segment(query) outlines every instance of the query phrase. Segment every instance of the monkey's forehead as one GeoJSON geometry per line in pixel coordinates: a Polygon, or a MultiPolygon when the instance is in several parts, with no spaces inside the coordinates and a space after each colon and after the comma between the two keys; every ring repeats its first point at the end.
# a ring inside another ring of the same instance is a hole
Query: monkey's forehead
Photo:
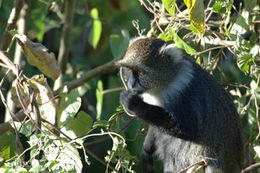
{"type": "Polygon", "coordinates": [[[136,63],[141,63],[146,61],[150,58],[155,57],[157,57],[162,46],[166,44],[163,40],[158,39],[144,38],[139,38],[141,39],[136,39],[132,42],[130,44],[128,48],[124,57],[124,60],[127,61],[136,61],[136,63]]]}

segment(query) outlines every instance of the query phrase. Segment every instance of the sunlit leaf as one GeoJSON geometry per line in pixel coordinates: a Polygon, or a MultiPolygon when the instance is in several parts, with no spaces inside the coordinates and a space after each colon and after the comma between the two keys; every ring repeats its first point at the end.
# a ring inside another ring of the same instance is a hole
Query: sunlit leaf
{"type": "Polygon", "coordinates": [[[95,49],[97,46],[98,42],[99,42],[102,30],[102,24],[100,20],[99,21],[99,16],[97,8],[93,8],[90,13],[91,16],[93,20],[93,22],[89,37],[89,42],[95,49]]]}
{"type": "Polygon", "coordinates": [[[258,158],[260,158],[260,146],[256,146],[255,145],[254,150],[258,158]]]}
{"type": "Polygon", "coordinates": [[[219,1],[215,2],[215,4],[213,6],[212,10],[215,12],[219,12],[222,7],[221,3],[222,2],[219,1]]]}
{"type": "Polygon", "coordinates": [[[162,2],[167,11],[173,16],[175,16],[175,6],[176,0],[162,0],[162,2]]]}
{"type": "Polygon", "coordinates": [[[184,0],[185,3],[189,11],[189,18],[191,23],[190,27],[194,32],[198,34],[199,33],[203,34],[205,32],[204,29],[205,22],[204,21],[204,5],[203,0],[184,0]]]}
{"type": "Polygon", "coordinates": [[[249,73],[250,67],[252,64],[252,55],[248,53],[244,53],[240,54],[237,58],[237,62],[238,66],[241,70],[242,71],[247,74],[249,73]]]}
{"type": "MultiPolygon", "coordinates": [[[[74,89],[68,93],[65,93],[61,94],[61,99],[60,108],[58,111],[58,125],[59,127],[64,125],[68,123],[68,122],[72,120],[78,111],[81,105],[81,98],[80,98],[78,93],[76,89],[74,89]]],[[[66,91],[66,88],[64,88],[63,91],[66,91]]]]}
{"type": "Polygon", "coordinates": [[[49,53],[47,48],[41,44],[39,43],[33,42],[24,35],[22,34],[15,34],[15,36],[14,36],[18,41],[19,45],[21,46],[24,53],[29,63],[30,64],[36,67],[43,73],[54,80],[57,79],[61,71],[59,66],[56,60],[54,53],[51,52],[49,53]]]}
{"type": "Polygon", "coordinates": [[[57,105],[54,99],[53,100],[54,96],[53,93],[47,82],[47,79],[42,75],[34,75],[32,78],[28,79],[28,83],[29,83],[31,87],[35,89],[36,100],[38,104],[40,111],[41,117],[43,118],[54,125],[56,121],[56,111],[58,106],[57,105]]]}
{"type": "Polygon", "coordinates": [[[249,26],[248,22],[249,16],[249,12],[247,11],[243,11],[241,15],[238,15],[236,22],[234,23],[230,31],[231,34],[237,35],[241,35],[243,34],[248,30],[249,26]]]}
{"type": "MultiPolygon", "coordinates": [[[[70,143],[64,143],[64,141],[60,140],[55,140],[52,142],[56,145],[51,145],[48,149],[49,152],[44,153],[45,157],[50,161],[54,161],[55,166],[53,166],[52,170],[54,170],[60,167],[61,167],[63,171],[61,172],[82,172],[82,167],[83,167],[82,163],[81,158],[78,151],[76,147],[73,143],[69,144],[70,143]]],[[[53,172],[55,171],[50,171],[53,172]]]]}
{"type": "Polygon", "coordinates": [[[23,122],[14,122],[14,125],[12,124],[11,124],[14,129],[14,126],[15,125],[17,129],[20,129],[19,132],[20,133],[26,136],[27,137],[31,136],[35,131],[35,124],[30,120],[26,120],[28,121],[21,123],[23,122]]]}
{"type": "Polygon", "coordinates": [[[169,28],[169,32],[174,41],[174,42],[177,46],[177,47],[182,49],[186,51],[186,53],[190,54],[191,55],[197,52],[196,51],[196,50],[191,47],[182,40],[175,32],[172,28],[169,28]]]}
{"type": "Polygon", "coordinates": [[[16,135],[13,133],[6,133],[0,136],[0,166],[0,167],[4,165],[5,161],[9,159],[14,156],[15,156],[16,152],[16,135]]]}
{"type": "Polygon", "coordinates": [[[101,80],[99,80],[97,84],[98,85],[96,91],[96,96],[97,100],[96,109],[97,112],[96,119],[99,120],[101,119],[102,108],[103,102],[103,92],[102,94],[103,88],[103,84],[101,80]]]}

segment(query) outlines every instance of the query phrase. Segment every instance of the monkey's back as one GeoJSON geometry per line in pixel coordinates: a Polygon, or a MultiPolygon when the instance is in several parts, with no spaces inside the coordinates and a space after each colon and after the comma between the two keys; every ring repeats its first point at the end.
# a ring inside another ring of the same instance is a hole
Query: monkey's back
{"type": "Polygon", "coordinates": [[[174,170],[179,171],[192,164],[203,159],[209,159],[211,166],[222,172],[231,173],[239,172],[242,168],[244,154],[242,133],[240,119],[232,100],[230,96],[216,80],[199,66],[192,61],[188,60],[192,63],[194,73],[193,78],[190,82],[189,86],[181,93],[178,93],[178,97],[173,98],[173,102],[164,104],[164,107],[167,111],[172,112],[183,120],[185,126],[195,126],[191,124],[185,124],[185,119],[193,118],[196,125],[196,135],[192,141],[185,140],[163,133],[157,127],[153,127],[155,132],[157,153],[164,162],[164,173],[168,170],[174,170]]]}

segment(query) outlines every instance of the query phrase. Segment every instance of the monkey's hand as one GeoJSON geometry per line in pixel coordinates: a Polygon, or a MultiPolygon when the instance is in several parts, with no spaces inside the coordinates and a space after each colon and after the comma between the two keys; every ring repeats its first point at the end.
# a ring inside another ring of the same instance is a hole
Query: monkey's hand
{"type": "Polygon", "coordinates": [[[138,97],[138,94],[134,92],[128,91],[123,91],[122,93],[121,91],[120,98],[120,102],[124,107],[128,113],[129,113],[136,116],[138,114],[140,107],[140,103],[144,102],[143,101],[139,95],[138,97]]]}
{"type": "Polygon", "coordinates": [[[122,91],[120,97],[120,102],[125,108],[127,112],[134,115],[150,124],[152,124],[158,127],[159,127],[167,133],[174,136],[185,139],[193,139],[196,135],[196,123],[196,119],[192,119],[192,116],[190,119],[186,120],[185,119],[186,123],[183,122],[185,121],[181,121],[181,118],[171,112],[169,112],[163,108],[158,106],[152,105],[145,103],[142,99],[137,93],[129,91],[122,91]]]}

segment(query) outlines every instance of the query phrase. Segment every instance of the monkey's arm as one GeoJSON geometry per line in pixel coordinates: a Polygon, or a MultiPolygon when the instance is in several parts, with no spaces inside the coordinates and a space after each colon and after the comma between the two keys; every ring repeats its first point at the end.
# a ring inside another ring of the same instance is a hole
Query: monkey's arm
{"type": "Polygon", "coordinates": [[[192,117],[192,114],[191,116],[192,118],[188,117],[184,117],[178,116],[173,113],[167,111],[161,107],[148,104],[143,101],[136,93],[129,91],[123,91],[125,92],[121,92],[120,99],[120,103],[125,107],[128,112],[135,115],[141,119],[160,128],[170,135],[185,139],[190,140],[194,139],[196,135],[197,126],[196,122],[196,118],[192,117]]]}

